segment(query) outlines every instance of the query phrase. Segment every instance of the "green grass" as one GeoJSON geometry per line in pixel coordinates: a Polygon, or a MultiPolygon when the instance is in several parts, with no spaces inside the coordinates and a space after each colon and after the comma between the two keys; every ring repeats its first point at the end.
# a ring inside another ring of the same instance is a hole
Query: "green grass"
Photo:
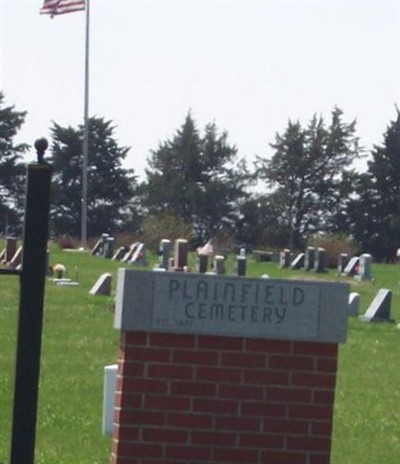
{"type": "MultiPolygon", "coordinates": [[[[117,270],[122,264],[91,256],[87,253],[60,251],[54,246],[51,251],[51,263],[61,262],[67,266],[71,278],[79,280],[80,287],[57,287],[51,280],[47,282],[44,314],[40,390],[36,451],[36,464],[105,464],[109,461],[111,439],[101,434],[103,380],[104,365],[115,363],[118,355],[118,331],[113,328],[113,298],[89,296],[89,290],[102,272],[111,272],[115,289],[117,270]]],[[[339,366],[335,407],[332,464],[398,464],[400,458],[400,332],[393,323],[368,324],[351,317],[347,343],[340,346],[339,366]]],[[[1,275],[0,283],[0,463],[8,462],[9,456],[19,283],[17,277],[1,275]]],[[[281,269],[274,263],[256,263],[249,259],[247,276],[259,276],[266,273],[275,278],[299,278],[328,279],[351,282],[352,290],[360,293],[361,303],[360,313],[364,312],[379,288],[390,288],[392,292],[392,317],[400,323],[400,266],[373,264],[374,281],[361,283],[340,277],[333,271],[321,275],[281,269]]],[[[228,270],[232,271],[233,261],[231,257],[228,262],[228,270]]]]}

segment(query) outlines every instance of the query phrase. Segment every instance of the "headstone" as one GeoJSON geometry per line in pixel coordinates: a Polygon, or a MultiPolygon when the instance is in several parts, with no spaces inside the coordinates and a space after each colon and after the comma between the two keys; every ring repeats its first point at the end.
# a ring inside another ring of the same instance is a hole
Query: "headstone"
{"type": "Polygon", "coordinates": [[[338,263],[337,270],[339,275],[342,275],[340,274],[344,273],[346,267],[349,261],[349,255],[346,253],[341,253],[338,258],[338,263]]]}
{"type": "Polygon", "coordinates": [[[174,270],[179,271],[183,271],[184,268],[187,267],[188,263],[188,241],[185,239],[178,239],[175,241],[174,254],[174,270]]]}
{"type": "Polygon", "coordinates": [[[315,272],[326,272],[326,263],[327,259],[326,252],[325,248],[319,247],[318,247],[315,254],[314,269],[315,272]]]}
{"type": "Polygon", "coordinates": [[[117,261],[122,260],[126,253],[127,252],[126,247],[122,246],[118,248],[112,257],[112,260],[117,261]]]}
{"type": "Polygon", "coordinates": [[[122,259],[122,262],[126,262],[130,261],[133,255],[140,243],[138,242],[133,242],[135,243],[131,244],[128,250],[125,255],[122,259]]]}
{"type": "Polygon", "coordinates": [[[109,234],[105,233],[103,233],[96,243],[92,249],[91,254],[94,256],[104,256],[104,247],[106,240],[109,236],[109,234]]]}
{"type": "Polygon", "coordinates": [[[351,258],[344,270],[344,275],[347,276],[353,276],[358,273],[359,261],[359,257],[356,256],[351,258]]]}
{"type": "Polygon", "coordinates": [[[114,408],[116,385],[118,369],[118,365],[116,364],[104,366],[104,377],[103,400],[103,410],[102,427],[102,431],[104,435],[111,435],[113,427],[113,422],[114,408]]]}
{"type": "Polygon", "coordinates": [[[19,246],[17,250],[14,255],[8,263],[9,266],[15,269],[17,269],[21,266],[22,256],[22,246],[19,246]]]}
{"type": "Polygon", "coordinates": [[[272,257],[273,253],[271,252],[259,250],[254,250],[253,253],[254,260],[258,262],[268,262],[272,261],[272,257]]]}
{"type": "Polygon", "coordinates": [[[214,258],[214,266],[213,270],[217,275],[221,275],[225,274],[225,260],[224,256],[220,255],[216,255],[214,258]]]}
{"type": "Polygon", "coordinates": [[[383,321],[392,322],[390,318],[391,298],[392,293],[390,289],[386,289],[382,288],[384,289],[380,289],[371,303],[364,315],[359,316],[360,320],[367,322],[379,322],[383,321]]]}
{"type": "Polygon", "coordinates": [[[283,268],[287,268],[290,266],[291,254],[290,250],[289,249],[285,249],[280,252],[280,256],[279,267],[283,268]]]}
{"type": "Polygon", "coordinates": [[[52,269],[53,270],[53,274],[55,279],[61,279],[66,278],[67,274],[67,270],[66,266],[60,263],[58,263],[54,265],[52,269]]]}
{"type": "Polygon", "coordinates": [[[348,305],[349,311],[349,315],[354,316],[358,316],[359,312],[360,297],[359,293],[353,292],[352,291],[349,295],[349,307],[348,305]]]}
{"type": "Polygon", "coordinates": [[[236,257],[236,272],[238,276],[245,276],[246,274],[246,267],[247,261],[245,256],[240,255],[236,257]]]}
{"type": "Polygon", "coordinates": [[[17,250],[17,239],[13,237],[7,237],[6,240],[5,257],[5,261],[6,263],[12,260],[17,250]]]}
{"type": "Polygon", "coordinates": [[[89,292],[89,294],[94,295],[99,295],[110,296],[111,294],[111,283],[112,277],[110,273],[103,273],[99,278],[89,292]]]}
{"type": "Polygon", "coordinates": [[[372,276],[371,272],[372,262],[372,256],[369,254],[362,254],[359,259],[359,269],[358,274],[354,276],[355,279],[361,281],[367,280],[371,280],[372,276]]]}
{"type": "Polygon", "coordinates": [[[199,254],[197,257],[197,261],[196,266],[197,272],[202,273],[206,273],[208,268],[208,255],[204,254],[199,254]]]}
{"type": "Polygon", "coordinates": [[[214,248],[212,244],[212,240],[210,239],[203,247],[199,247],[197,251],[198,255],[202,255],[213,256],[214,254],[214,248]]]}
{"type": "Polygon", "coordinates": [[[159,244],[159,267],[167,270],[169,265],[169,261],[171,249],[171,241],[168,239],[162,239],[159,244]]]}
{"type": "Polygon", "coordinates": [[[145,253],[145,247],[144,243],[139,243],[139,244],[136,248],[129,262],[129,263],[134,264],[143,264],[143,265],[147,264],[145,253]]]}
{"type": "Polygon", "coordinates": [[[103,248],[103,256],[108,259],[110,259],[112,258],[114,253],[115,239],[112,237],[107,237],[105,240],[103,248]]]}
{"type": "Polygon", "coordinates": [[[304,263],[304,269],[308,271],[314,269],[315,253],[315,248],[310,246],[311,247],[307,247],[305,254],[304,263]]]}
{"type": "Polygon", "coordinates": [[[299,253],[291,263],[290,266],[291,269],[294,270],[302,268],[304,265],[304,260],[305,254],[303,253],[299,253]]]}
{"type": "Polygon", "coordinates": [[[0,261],[1,263],[5,262],[6,252],[6,248],[4,248],[0,253],[0,261]]]}

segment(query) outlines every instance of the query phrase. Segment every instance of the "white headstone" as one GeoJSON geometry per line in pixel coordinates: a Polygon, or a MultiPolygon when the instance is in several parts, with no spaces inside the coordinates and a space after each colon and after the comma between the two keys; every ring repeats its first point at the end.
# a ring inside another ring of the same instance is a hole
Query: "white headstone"
{"type": "Polygon", "coordinates": [[[360,295],[358,293],[354,292],[351,292],[349,296],[349,315],[354,316],[358,316],[359,312],[360,295]]]}
{"type": "Polygon", "coordinates": [[[390,316],[391,300],[391,290],[383,288],[379,290],[374,299],[371,303],[364,315],[360,316],[360,320],[367,322],[379,322],[384,321],[391,322],[390,316]]]}

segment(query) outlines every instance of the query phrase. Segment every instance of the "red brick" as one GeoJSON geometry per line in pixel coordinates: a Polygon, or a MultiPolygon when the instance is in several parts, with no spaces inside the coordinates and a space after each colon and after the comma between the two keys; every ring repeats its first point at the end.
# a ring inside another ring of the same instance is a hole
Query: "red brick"
{"type": "Polygon", "coordinates": [[[193,335],[182,334],[164,333],[150,333],[150,346],[170,347],[193,348],[195,347],[195,336],[193,335]]]}
{"type": "Polygon", "coordinates": [[[167,425],[173,427],[191,428],[198,429],[211,429],[213,422],[213,416],[209,414],[197,414],[189,413],[169,412],[167,415],[167,425]]]}
{"type": "Polygon", "coordinates": [[[118,456],[125,457],[139,456],[142,458],[163,458],[163,449],[162,445],[138,443],[124,442],[119,441],[116,447],[116,453],[118,456]]]}
{"type": "Polygon", "coordinates": [[[307,435],[309,427],[309,422],[306,420],[297,420],[289,419],[281,418],[283,419],[275,418],[268,418],[264,420],[263,430],[267,432],[281,434],[290,434],[307,435]]]}
{"type": "Polygon", "coordinates": [[[231,414],[236,415],[239,409],[237,401],[228,400],[214,399],[206,398],[208,399],[199,398],[195,398],[193,404],[193,411],[198,412],[205,412],[217,414],[231,414]]]}
{"type": "Polygon", "coordinates": [[[230,464],[243,463],[250,464],[259,462],[259,449],[251,449],[229,448],[215,448],[213,451],[213,461],[218,463],[222,462],[226,462],[230,464]]]}
{"type": "Polygon", "coordinates": [[[183,397],[168,395],[144,395],[144,408],[152,410],[161,410],[165,411],[169,410],[178,411],[187,411],[191,409],[191,398],[187,397],[183,397]]]}
{"type": "Polygon", "coordinates": [[[174,350],[172,353],[172,359],[174,363],[183,364],[206,365],[217,365],[218,363],[219,356],[217,351],[196,350],[174,350]]]}
{"type": "Polygon", "coordinates": [[[165,421],[165,416],[163,412],[146,411],[134,409],[126,409],[116,410],[115,414],[116,422],[123,425],[139,425],[163,425],[165,421]]]}
{"type": "Polygon", "coordinates": [[[262,370],[244,370],[244,383],[256,384],[271,385],[288,385],[289,381],[289,372],[284,371],[262,370]]]}
{"type": "Polygon", "coordinates": [[[206,382],[208,383],[202,382],[176,381],[171,381],[171,395],[187,395],[192,396],[215,397],[216,395],[217,387],[217,383],[206,382]]]}
{"type": "Polygon", "coordinates": [[[171,364],[149,364],[147,372],[148,378],[181,379],[192,380],[194,375],[194,368],[187,366],[182,366],[171,364]]]}
{"type": "Polygon", "coordinates": [[[311,390],[304,388],[296,388],[274,387],[268,387],[266,397],[268,401],[282,402],[287,403],[310,403],[312,400],[312,394],[311,390]]]}
{"type": "Polygon", "coordinates": [[[304,405],[294,404],[289,406],[289,417],[294,418],[314,420],[324,420],[328,421],[332,420],[333,408],[329,406],[323,405],[304,405]]]}
{"type": "Polygon", "coordinates": [[[226,352],[221,352],[221,366],[237,366],[249,368],[255,367],[262,368],[266,368],[266,355],[259,353],[248,353],[226,352]]]}
{"type": "Polygon", "coordinates": [[[128,392],[135,393],[167,393],[168,389],[168,384],[166,380],[152,379],[135,378],[131,378],[125,377],[122,382],[122,386],[123,390],[128,392]]]}
{"type": "Polygon", "coordinates": [[[331,443],[329,438],[321,437],[307,437],[287,436],[287,446],[289,450],[305,450],[310,451],[329,452],[331,443]]]}
{"type": "Polygon", "coordinates": [[[330,464],[331,460],[330,459],[330,453],[319,454],[313,453],[310,456],[309,464],[330,464]]]}
{"type": "Polygon", "coordinates": [[[282,464],[308,464],[307,456],[308,458],[307,453],[295,452],[284,451],[280,452],[281,451],[266,450],[261,453],[261,463],[282,464]]]}
{"type": "Polygon", "coordinates": [[[307,342],[302,342],[298,341],[294,342],[293,349],[293,355],[301,355],[305,354],[318,356],[337,357],[338,349],[338,345],[334,343],[307,342]]]}
{"type": "Polygon", "coordinates": [[[128,331],[129,332],[123,331],[121,333],[120,341],[121,347],[123,347],[127,345],[136,346],[143,345],[147,345],[148,341],[148,332],[128,331]]]}
{"type": "Polygon", "coordinates": [[[321,374],[302,372],[293,372],[292,377],[291,383],[295,386],[307,386],[311,388],[321,388],[334,389],[336,382],[336,376],[329,374],[321,374]]]}
{"type": "Polygon", "coordinates": [[[250,352],[258,352],[271,353],[282,354],[287,353],[285,354],[291,353],[292,349],[292,343],[294,342],[283,340],[279,340],[257,339],[246,339],[246,344],[245,351],[250,352]]]}
{"type": "Polygon", "coordinates": [[[138,408],[142,406],[142,395],[140,394],[131,394],[127,391],[124,390],[121,394],[121,392],[117,392],[115,396],[115,406],[117,407],[138,408]]]}
{"type": "Polygon", "coordinates": [[[143,430],[143,440],[147,442],[158,443],[179,443],[183,444],[187,443],[188,439],[188,432],[181,430],[170,429],[160,428],[147,428],[143,430]]]}
{"type": "Polygon", "coordinates": [[[287,406],[284,404],[275,403],[255,402],[243,402],[241,405],[241,414],[244,416],[248,416],[263,417],[267,416],[276,417],[285,417],[287,410],[287,406]]]}
{"type": "Polygon", "coordinates": [[[168,458],[173,459],[188,460],[209,460],[211,452],[210,447],[200,446],[166,446],[165,457],[168,458]]]}
{"type": "Polygon", "coordinates": [[[326,422],[313,422],[311,426],[311,433],[314,435],[324,435],[328,437],[331,437],[332,431],[332,424],[331,420],[326,422]]]}
{"type": "Polygon", "coordinates": [[[170,357],[170,350],[163,348],[140,347],[136,346],[127,347],[125,351],[125,360],[131,360],[139,362],[147,361],[154,362],[168,362],[170,357]]]}
{"type": "Polygon", "coordinates": [[[282,435],[259,433],[255,434],[243,433],[239,435],[239,446],[244,447],[265,448],[263,449],[276,448],[284,448],[284,436],[282,435]]]}
{"type": "Polygon", "coordinates": [[[222,432],[210,431],[212,432],[204,431],[193,431],[191,437],[191,442],[194,444],[219,445],[220,446],[236,446],[236,433],[232,432],[222,432]]]}
{"type": "Polygon", "coordinates": [[[269,361],[269,368],[284,369],[297,370],[312,371],[314,370],[315,362],[314,357],[308,356],[299,356],[277,355],[271,355],[269,361]]]}
{"type": "Polygon", "coordinates": [[[119,375],[122,375],[128,377],[142,377],[144,374],[144,363],[126,361],[126,359],[124,362],[119,364],[119,375]]]}
{"type": "Polygon", "coordinates": [[[251,400],[260,400],[264,398],[264,388],[261,386],[253,385],[231,384],[226,384],[220,383],[218,386],[218,396],[224,398],[228,398],[244,400],[248,399],[251,400]]]}
{"type": "Polygon", "coordinates": [[[319,358],[317,359],[317,363],[316,370],[319,372],[325,372],[336,373],[337,371],[337,358],[319,358]]]}
{"type": "Polygon", "coordinates": [[[313,395],[313,402],[319,404],[327,404],[329,405],[334,403],[335,394],[335,390],[314,390],[313,395]]]}
{"type": "Polygon", "coordinates": [[[240,337],[232,337],[214,336],[210,336],[202,335],[198,337],[198,344],[199,348],[215,349],[230,350],[236,350],[243,351],[244,339],[240,337]]]}
{"type": "Polygon", "coordinates": [[[242,375],[242,369],[227,368],[207,367],[197,367],[195,375],[196,380],[205,381],[216,382],[220,381],[229,382],[240,382],[242,375]]]}
{"type": "Polygon", "coordinates": [[[215,427],[217,430],[240,431],[260,431],[260,427],[261,423],[259,417],[242,417],[226,416],[221,417],[215,417],[215,427]]]}
{"type": "Polygon", "coordinates": [[[113,434],[113,438],[122,441],[136,441],[139,439],[140,433],[140,428],[136,427],[128,426],[119,426],[115,427],[114,426],[113,434]]]}

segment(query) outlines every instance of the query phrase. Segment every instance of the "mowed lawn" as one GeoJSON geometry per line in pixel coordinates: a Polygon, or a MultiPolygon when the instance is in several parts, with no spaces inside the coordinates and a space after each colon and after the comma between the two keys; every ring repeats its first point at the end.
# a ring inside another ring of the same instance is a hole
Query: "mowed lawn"
{"type": "MultiPolygon", "coordinates": [[[[106,464],[109,460],[111,439],[102,435],[101,428],[103,384],[103,370],[105,365],[115,363],[118,355],[119,333],[113,327],[113,297],[89,296],[89,290],[103,272],[110,272],[113,277],[113,289],[116,284],[117,270],[122,263],[93,257],[88,252],[64,251],[52,246],[50,264],[61,262],[67,266],[69,277],[79,282],[79,287],[58,287],[49,279],[46,284],[42,347],[40,391],[36,451],[36,464],[106,464]]],[[[353,290],[361,294],[360,313],[364,312],[380,288],[392,289],[392,318],[396,319],[396,324],[383,323],[375,324],[361,322],[355,318],[349,318],[348,342],[340,346],[339,365],[335,407],[332,464],[398,464],[400,460],[400,331],[396,328],[400,320],[400,265],[373,264],[374,281],[363,283],[337,276],[335,269],[323,275],[280,269],[273,263],[255,263],[250,256],[248,260],[248,276],[254,277],[267,274],[274,278],[319,278],[350,282],[353,290]]],[[[18,277],[0,275],[0,463],[5,464],[9,461],[19,285],[18,277]]],[[[228,264],[228,271],[233,269],[232,257],[228,264]]],[[[150,269],[156,258],[152,257],[150,269]]]]}

